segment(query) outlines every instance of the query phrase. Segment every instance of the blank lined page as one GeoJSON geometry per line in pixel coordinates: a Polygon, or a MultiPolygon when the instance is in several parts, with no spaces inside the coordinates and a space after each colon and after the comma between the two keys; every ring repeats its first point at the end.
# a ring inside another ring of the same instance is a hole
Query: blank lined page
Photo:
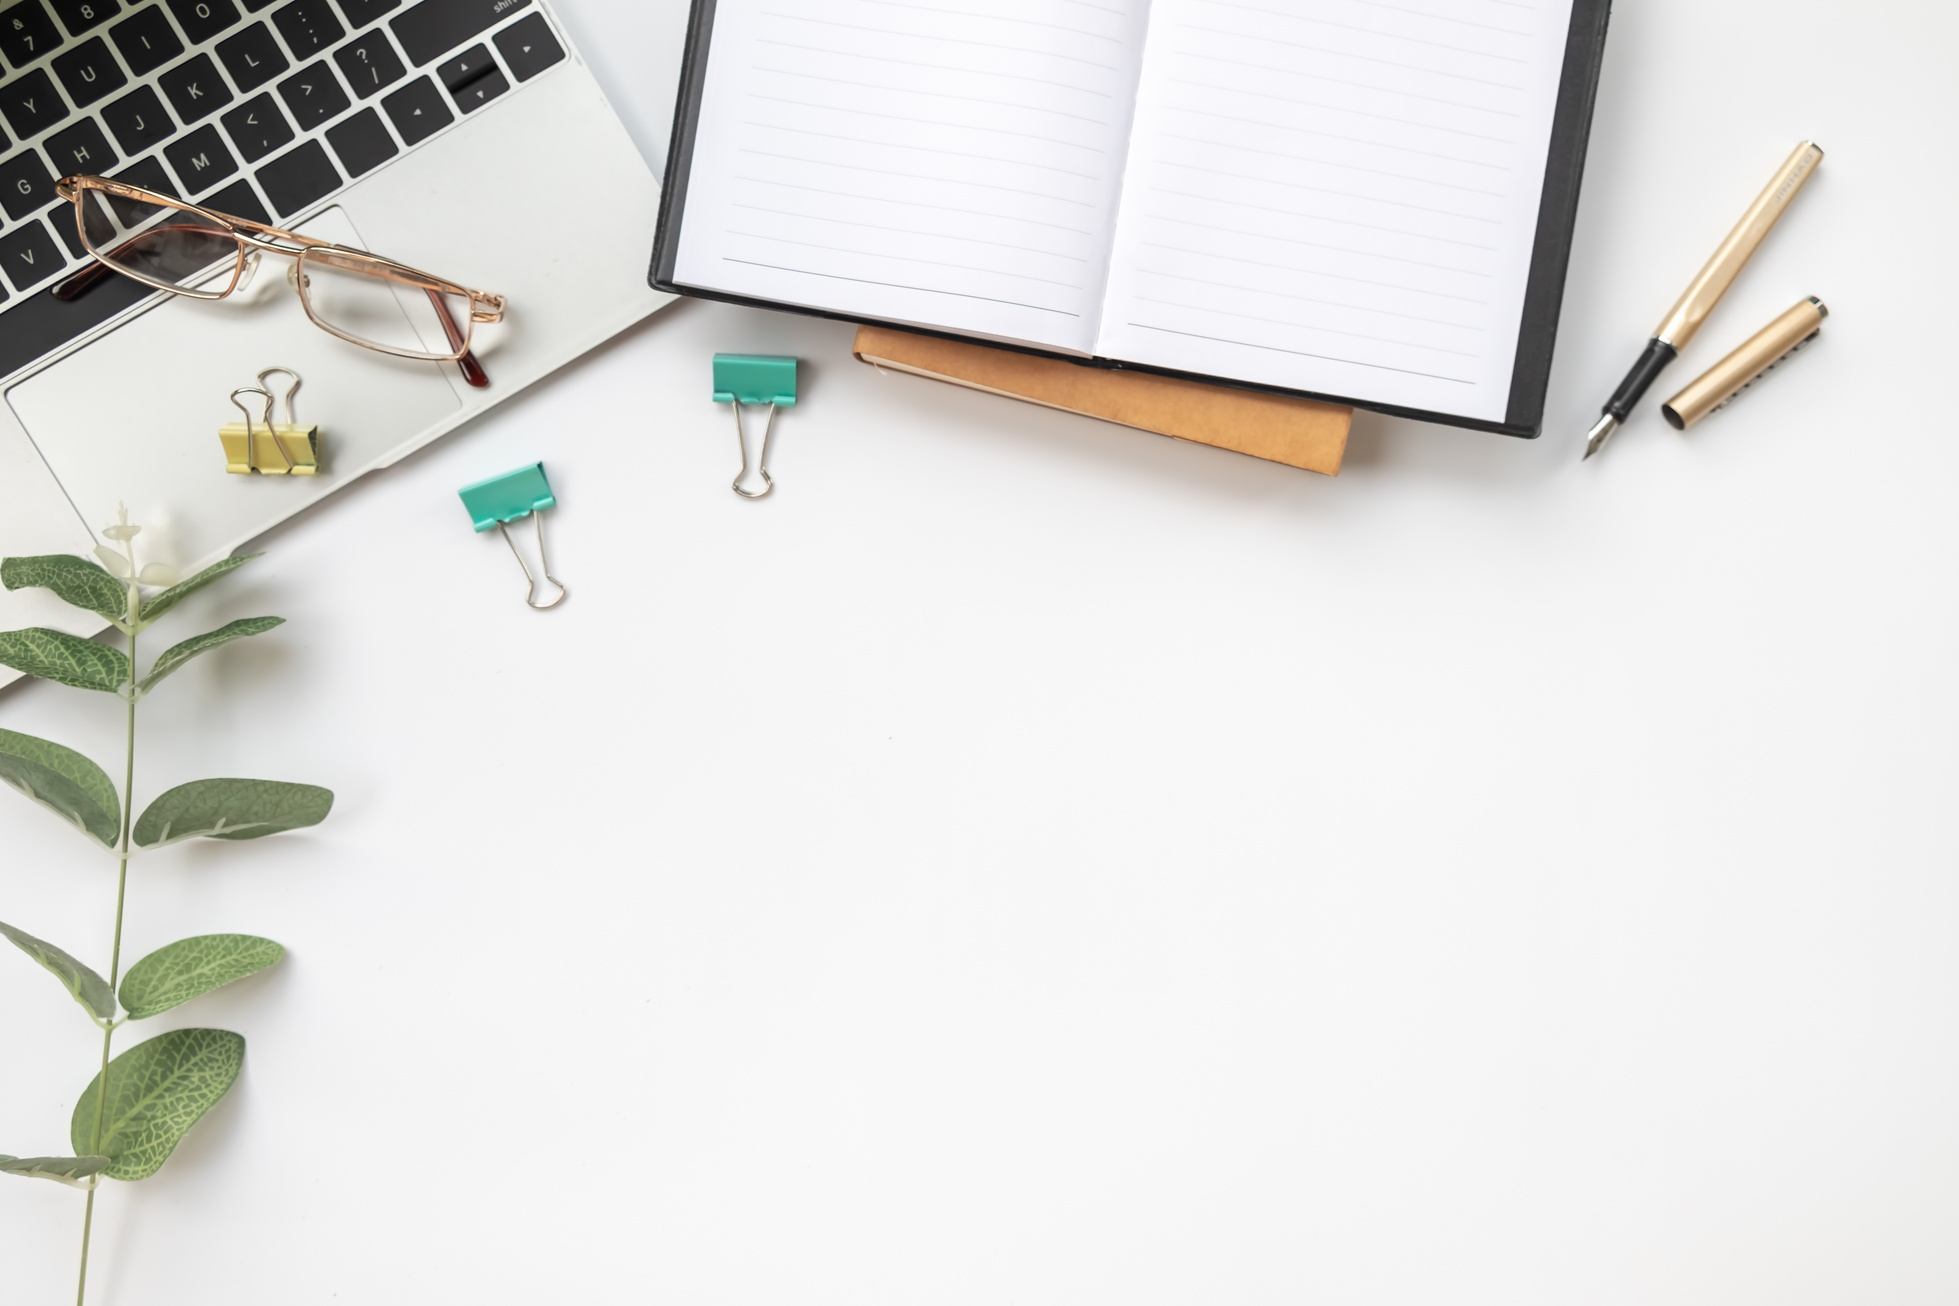
{"type": "Polygon", "coordinates": [[[1494,421],[1505,416],[1570,14],[1570,0],[1155,0],[1098,354],[1126,360],[1494,421]]]}
{"type": "Polygon", "coordinates": [[[686,284],[898,322],[922,324],[1084,353],[1093,346],[1140,65],[1147,0],[719,0],[675,273],[686,284]]]}

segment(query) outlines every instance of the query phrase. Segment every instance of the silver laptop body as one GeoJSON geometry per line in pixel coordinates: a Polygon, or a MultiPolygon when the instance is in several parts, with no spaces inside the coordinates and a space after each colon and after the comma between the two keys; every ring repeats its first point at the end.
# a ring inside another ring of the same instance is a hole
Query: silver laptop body
{"type": "MultiPolygon", "coordinates": [[[[0,9],[0,139],[0,395],[0,556],[90,552],[122,504],[143,524],[150,553],[188,571],[214,561],[318,499],[428,443],[671,301],[645,284],[658,185],[554,14],[538,0],[19,0],[0,9]],[[477,327],[472,350],[489,376],[487,389],[468,386],[458,365],[394,358],[341,341],[309,322],[277,258],[266,259],[247,292],[213,303],[151,291],[112,275],[72,303],[56,303],[51,290],[87,262],[75,245],[72,213],[52,192],[52,179],[83,171],[120,178],[216,209],[355,246],[509,300],[503,323],[477,327]],[[244,419],[227,396],[273,366],[303,375],[296,417],[323,432],[319,476],[227,475],[218,429],[244,419]]],[[[39,624],[88,636],[102,624],[36,590],[0,593],[0,630],[39,624]]]]}

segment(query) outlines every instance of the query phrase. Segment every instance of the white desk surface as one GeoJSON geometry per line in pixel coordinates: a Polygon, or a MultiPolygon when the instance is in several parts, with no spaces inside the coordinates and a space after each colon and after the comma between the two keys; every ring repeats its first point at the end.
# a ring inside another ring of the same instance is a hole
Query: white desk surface
{"type": "MultiPolygon", "coordinates": [[[[1959,180],[1940,149],[1959,112],[1959,8],[1926,0],[1642,0],[1614,18],[1544,438],[1532,443],[1361,415],[1345,472],[1334,480],[859,366],[843,325],[687,302],[443,443],[271,536],[250,577],[194,608],[206,622],[272,610],[291,624],[185,671],[146,706],[141,792],[212,773],[314,780],[340,795],[332,821],[303,836],[158,853],[132,877],[129,956],[190,932],[257,931],[292,947],[283,969],[154,1022],[235,1027],[251,1039],[244,1079],[157,1179],[105,1192],[94,1303],[231,1303],[1082,1303],[1931,1304],[1959,1299],[1959,893],[1952,814],[1959,749],[1951,348],[1959,180]],[[1674,295],[1797,138],[1811,135],[1829,160],[1667,384],[1683,382],[1803,294],[1834,309],[1819,345],[1689,436],[1645,408],[1598,461],[1579,463],[1580,435],[1674,295]],[[535,615],[501,541],[469,532],[456,487],[541,456],[564,499],[548,526],[569,603],[535,615]],[[779,425],[774,499],[736,500],[730,420],[707,396],[714,350],[799,354],[807,399],[779,425]]],[[[20,957],[0,961],[0,1151],[58,1150],[97,1044],[54,985],[20,957]]],[[[69,833],[8,798],[0,916],[94,957],[109,934],[112,874],[69,833]]],[[[654,162],[662,156],[685,5],[565,0],[562,7],[654,162]]],[[[8,1302],[65,1301],[82,1202],[66,1189],[7,1181],[0,1198],[8,1302]]],[[[0,724],[116,753],[113,701],[37,684],[0,696],[0,724]]]]}

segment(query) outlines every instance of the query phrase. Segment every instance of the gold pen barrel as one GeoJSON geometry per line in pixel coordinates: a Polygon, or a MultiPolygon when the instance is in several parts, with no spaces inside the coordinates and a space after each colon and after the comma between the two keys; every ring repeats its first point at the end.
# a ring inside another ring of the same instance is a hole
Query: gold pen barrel
{"type": "Polygon", "coordinates": [[[1818,334],[1829,309],[1813,295],[1789,309],[1663,405],[1660,413],[1676,429],[1685,430],[1731,401],[1736,395],[1818,334]]]}
{"type": "Polygon", "coordinates": [[[1683,350],[1823,158],[1823,151],[1811,141],[1799,144],[1679,299],[1654,334],[1655,338],[1683,350]]]}

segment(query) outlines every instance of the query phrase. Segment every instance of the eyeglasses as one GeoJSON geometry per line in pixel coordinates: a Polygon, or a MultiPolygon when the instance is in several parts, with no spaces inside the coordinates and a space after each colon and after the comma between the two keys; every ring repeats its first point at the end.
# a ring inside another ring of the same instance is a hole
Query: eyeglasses
{"type": "Polygon", "coordinates": [[[113,271],[158,289],[198,299],[222,300],[249,286],[265,253],[294,259],[287,278],[313,323],[344,341],[390,355],[419,360],[457,362],[471,386],[488,386],[488,377],[469,350],[474,324],[500,322],[506,306],[506,297],[464,287],[373,254],[181,202],[161,194],[99,176],[75,174],[56,183],[57,194],[74,203],[79,237],[96,262],[55,286],[55,299],[72,301],[113,271]]]}

